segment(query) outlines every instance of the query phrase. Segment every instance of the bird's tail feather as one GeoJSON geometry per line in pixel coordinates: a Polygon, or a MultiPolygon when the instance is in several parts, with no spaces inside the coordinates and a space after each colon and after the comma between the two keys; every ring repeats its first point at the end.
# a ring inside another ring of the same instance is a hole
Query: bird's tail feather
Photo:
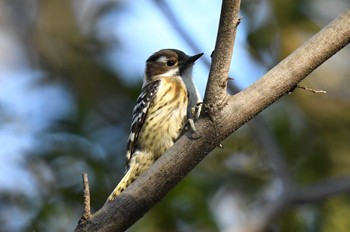
{"type": "Polygon", "coordinates": [[[132,168],[130,168],[126,173],[122,179],[119,183],[115,188],[108,198],[106,202],[107,203],[115,199],[121,192],[125,190],[125,189],[130,183],[130,176],[132,172],[132,168]]]}

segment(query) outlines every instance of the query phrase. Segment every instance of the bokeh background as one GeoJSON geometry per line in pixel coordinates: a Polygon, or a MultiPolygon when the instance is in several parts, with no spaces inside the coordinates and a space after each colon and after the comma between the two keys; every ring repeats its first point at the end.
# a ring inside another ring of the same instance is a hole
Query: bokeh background
{"type": "MultiPolygon", "coordinates": [[[[82,213],[82,189],[81,172],[87,172],[89,176],[93,211],[98,210],[124,173],[126,143],[132,109],[141,87],[145,60],[154,52],[163,48],[177,48],[191,55],[204,51],[205,55],[195,66],[194,79],[203,97],[208,74],[210,59],[215,43],[221,3],[213,0],[141,0],[137,1],[99,0],[0,0],[0,231],[73,231],[82,213]]],[[[350,50],[347,46],[310,75],[302,84],[311,88],[326,90],[328,94],[317,94],[297,89],[274,104],[262,113],[259,120],[265,125],[259,131],[259,123],[244,126],[223,142],[223,149],[217,148],[205,159],[165,198],[132,227],[129,231],[242,231],[261,218],[263,205],[272,204],[281,193],[281,180],[272,169],[267,145],[277,146],[282,161],[287,165],[288,171],[301,187],[328,178],[350,174],[350,50]],[[267,144],[261,145],[261,138],[269,138],[267,144]]],[[[230,75],[233,89],[244,89],[350,6],[349,0],[243,0],[241,14],[243,18],[238,31],[230,75]]],[[[319,202],[288,207],[272,221],[273,231],[350,231],[350,198],[347,193],[319,202]]]]}

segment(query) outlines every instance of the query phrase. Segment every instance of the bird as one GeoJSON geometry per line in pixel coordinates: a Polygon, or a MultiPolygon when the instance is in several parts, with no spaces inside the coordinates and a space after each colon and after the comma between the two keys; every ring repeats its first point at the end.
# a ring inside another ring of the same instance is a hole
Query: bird
{"type": "Polygon", "coordinates": [[[126,168],[125,175],[107,199],[106,203],[113,200],[133,182],[139,176],[144,172],[163,154],[171,147],[180,136],[187,121],[198,117],[195,108],[201,102],[201,98],[192,78],[192,71],[195,61],[201,57],[203,53],[192,56],[186,55],[183,51],[175,49],[162,49],[152,54],[146,61],[146,65],[141,93],[137,99],[133,110],[129,137],[128,137],[126,157],[126,168]]]}

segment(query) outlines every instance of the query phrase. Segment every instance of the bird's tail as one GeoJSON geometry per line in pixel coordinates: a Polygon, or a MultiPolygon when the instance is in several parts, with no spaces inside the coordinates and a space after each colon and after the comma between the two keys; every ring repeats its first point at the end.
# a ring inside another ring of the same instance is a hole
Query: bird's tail
{"type": "Polygon", "coordinates": [[[135,152],[133,155],[134,159],[131,159],[129,163],[129,167],[126,173],[115,189],[113,191],[108,198],[105,204],[113,200],[133,182],[144,172],[149,168],[152,163],[154,163],[155,159],[151,159],[150,156],[153,155],[148,153],[142,152],[143,153],[135,152]],[[139,157],[139,159],[134,158],[139,157]]]}
{"type": "Polygon", "coordinates": [[[108,198],[105,204],[113,200],[123,191],[133,182],[133,180],[131,180],[132,169],[134,168],[129,168],[129,169],[124,176],[117,186],[115,188],[108,198]]]}

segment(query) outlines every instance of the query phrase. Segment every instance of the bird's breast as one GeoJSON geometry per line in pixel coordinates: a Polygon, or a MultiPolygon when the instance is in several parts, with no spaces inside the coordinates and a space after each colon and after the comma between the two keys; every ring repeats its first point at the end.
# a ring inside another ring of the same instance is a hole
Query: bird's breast
{"type": "Polygon", "coordinates": [[[173,78],[162,78],[159,88],[154,101],[148,111],[146,120],[141,131],[139,141],[142,141],[141,147],[147,148],[151,150],[157,158],[165,152],[176,140],[179,136],[186,121],[187,109],[188,102],[187,91],[185,85],[181,79],[172,77],[173,78]]]}

